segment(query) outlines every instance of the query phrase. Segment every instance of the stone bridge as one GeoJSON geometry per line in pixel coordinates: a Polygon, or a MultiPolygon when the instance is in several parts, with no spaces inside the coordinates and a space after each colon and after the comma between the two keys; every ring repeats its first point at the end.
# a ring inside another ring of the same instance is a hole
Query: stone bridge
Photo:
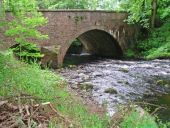
{"type": "MultiPolygon", "coordinates": [[[[42,59],[42,63],[45,64],[50,63],[52,67],[57,67],[62,66],[64,58],[68,49],[73,41],[77,38],[81,41],[85,49],[89,52],[93,54],[101,56],[114,57],[118,57],[122,56],[123,52],[127,49],[133,46],[137,36],[138,30],[136,26],[128,25],[124,21],[127,17],[127,13],[119,13],[111,11],[100,11],[78,10],[40,10],[43,14],[48,20],[48,24],[45,26],[39,28],[42,33],[50,35],[48,40],[41,41],[37,43],[41,50],[44,55],[42,59]]],[[[4,44],[0,44],[0,49],[8,48],[12,46],[11,41],[4,44]]]]}

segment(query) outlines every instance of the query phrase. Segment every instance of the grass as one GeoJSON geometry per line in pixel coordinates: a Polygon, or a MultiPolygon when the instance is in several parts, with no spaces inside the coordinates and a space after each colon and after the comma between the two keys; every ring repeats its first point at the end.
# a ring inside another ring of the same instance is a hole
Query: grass
{"type": "MultiPolygon", "coordinates": [[[[150,114],[145,110],[139,107],[138,108],[136,107],[132,104],[131,105],[131,109],[130,107],[127,113],[127,110],[125,111],[121,111],[121,112],[124,116],[124,117],[123,121],[119,124],[120,128],[169,128],[170,126],[170,122],[162,123],[160,119],[159,121],[159,119],[155,114],[154,116],[150,114]]],[[[147,107],[146,109],[148,110],[147,107]]],[[[129,107],[125,108],[127,109],[127,108],[129,107]]]]}
{"type": "Polygon", "coordinates": [[[22,92],[28,94],[33,95],[38,97],[42,97],[47,100],[49,99],[53,99],[56,95],[56,93],[54,89],[56,85],[58,85],[63,82],[62,78],[46,70],[40,70],[39,66],[35,64],[33,65],[27,65],[27,64],[16,61],[12,56],[12,54],[8,53],[2,54],[1,52],[0,57],[0,89],[1,87],[0,94],[2,96],[11,96],[16,95],[22,92]]]}
{"type": "MultiPolygon", "coordinates": [[[[22,93],[27,94],[43,99],[43,102],[51,102],[55,105],[56,109],[60,112],[65,116],[74,121],[79,128],[107,128],[109,124],[108,121],[108,117],[106,116],[102,117],[102,118],[97,115],[88,113],[88,112],[85,106],[81,103],[72,95],[67,91],[65,81],[59,76],[47,70],[41,70],[39,66],[36,64],[29,65],[15,60],[10,52],[1,52],[0,55],[0,96],[7,97],[14,97],[21,94],[22,93]]],[[[53,127],[52,123],[49,127],[53,127]]]]}
{"type": "Polygon", "coordinates": [[[145,113],[146,114],[142,115],[138,112],[134,110],[132,110],[131,114],[126,116],[125,117],[124,121],[120,124],[121,128],[158,128],[158,125],[156,123],[154,118],[149,115],[149,114],[145,112],[145,113]]]}

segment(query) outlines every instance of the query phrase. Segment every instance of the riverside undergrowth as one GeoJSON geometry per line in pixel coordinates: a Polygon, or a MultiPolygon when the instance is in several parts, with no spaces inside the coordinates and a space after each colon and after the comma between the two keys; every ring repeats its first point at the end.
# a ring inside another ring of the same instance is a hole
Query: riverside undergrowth
{"type": "MultiPolygon", "coordinates": [[[[83,104],[78,101],[72,94],[70,94],[66,88],[66,82],[59,76],[55,74],[48,70],[41,70],[39,65],[35,64],[29,65],[18,61],[13,57],[11,52],[1,52],[0,55],[0,97],[15,97],[21,94],[27,94],[41,99],[42,101],[40,102],[49,102],[53,103],[57,111],[61,112],[65,117],[67,117],[72,120],[77,127],[88,128],[104,128],[109,127],[108,118],[107,116],[103,116],[102,118],[97,115],[88,113],[87,109],[83,105],[83,104]]],[[[58,126],[54,123],[52,126],[50,122],[50,127],[54,128],[58,126]]]]}
{"type": "MultiPolygon", "coordinates": [[[[147,60],[158,59],[166,58],[170,58],[170,29],[169,31],[170,25],[170,19],[166,19],[162,25],[162,26],[155,28],[151,30],[146,38],[142,37],[142,39],[138,40],[133,49],[128,49],[124,54],[125,58],[142,58],[147,60]]],[[[148,34],[144,33],[145,36],[148,34]]]]}
{"type": "Polygon", "coordinates": [[[151,30],[151,33],[150,33],[148,38],[142,41],[139,41],[137,45],[138,52],[140,52],[140,56],[142,56],[147,59],[165,58],[170,58],[170,29],[169,31],[170,23],[170,19],[167,19],[162,26],[158,28],[153,28],[155,29],[151,30]]]}
{"type": "Polygon", "coordinates": [[[130,112],[130,114],[128,114],[129,112],[124,113],[124,119],[120,124],[120,128],[169,128],[170,126],[170,122],[162,123],[156,116],[155,114],[154,116],[149,114],[148,112],[144,110],[139,107],[137,108],[134,106],[133,106],[130,112]]]}

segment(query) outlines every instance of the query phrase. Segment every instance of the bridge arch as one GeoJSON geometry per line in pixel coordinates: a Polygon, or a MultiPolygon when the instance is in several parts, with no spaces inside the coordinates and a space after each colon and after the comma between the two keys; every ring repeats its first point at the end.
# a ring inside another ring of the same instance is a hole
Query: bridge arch
{"type": "MultiPolygon", "coordinates": [[[[49,36],[49,40],[44,40],[34,41],[41,50],[44,56],[41,60],[41,64],[45,65],[49,63],[52,67],[56,68],[61,66],[66,53],[71,44],[71,40],[72,41],[77,38],[80,38],[84,44],[84,45],[88,45],[89,50],[92,44],[91,52],[94,52],[95,54],[102,53],[103,56],[110,56],[109,54],[105,55],[105,51],[109,50],[108,54],[113,52],[108,49],[106,50],[104,46],[109,46],[107,45],[95,45],[98,43],[88,43],[90,42],[102,42],[100,41],[106,39],[112,40],[115,48],[117,46],[116,50],[112,51],[117,51],[116,53],[119,53],[118,51],[126,51],[128,48],[132,48],[135,41],[138,35],[139,30],[137,25],[129,25],[124,22],[128,15],[127,13],[120,13],[112,11],[99,11],[79,10],[41,10],[43,14],[48,20],[48,24],[44,26],[38,28],[42,33],[49,36]],[[93,35],[97,41],[94,41],[94,38],[90,39],[93,35]],[[99,50],[101,52],[95,52],[99,50]],[[98,49],[94,48],[98,47],[98,49]],[[118,50],[117,49],[122,49],[118,50]]],[[[0,46],[0,50],[5,50],[14,45],[14,41],[9,38],[5,37],[3,33],[0,33],[0,46]],[[2,44],[1,42],[6,42],[2,44]]],[[[121,52],[118,54],[113,55],[121,55],[121,52]]],[[[113,45],[109,45],[110,48],[113,45]]],[[[99,43],[97,44],[103,44],[99,43]]],[[[112,41],[107,41],[110,42],[112,41]]]]}
{"type": "Polygon", "coordinates": [[[123,51],[117,40],[109,33],[106,31],[100,28],[101,29],[89,29],[89,31],[86,27],[86,31],[82,32],[78,32],[81,34],[76,34],[75,38],[70,41],[69,43],[65,44],[65,47],[62,47],[65,49],[62,49],[63,56],[61,58],[61,65],[63,62],[67,52],[71,45],[73,40],[77,39],[76,38],[80,40],[84,47],[85,52],[87,52],[93,55],[95,55],[103,57],[108,57],[119,58],[123,55],[123,51]]]}

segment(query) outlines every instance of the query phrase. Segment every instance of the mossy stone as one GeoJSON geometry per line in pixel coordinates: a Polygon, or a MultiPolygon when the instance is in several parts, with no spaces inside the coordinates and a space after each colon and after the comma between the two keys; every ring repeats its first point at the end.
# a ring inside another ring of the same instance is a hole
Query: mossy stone
{"type": "Polygon", "coordinates": [[[118,93],[116,89],[114,88],[109,88],[104,91],[105,93],[116,94],[118,93]]]}
{"type": "Polygon", "coordinates": [[[129,69],[127,68],[120,68],[119,71],[121,71],[125,73],[128,73],[129,71],[129,69]]]}
{"type": "Polygon", "coordinates": [[[164,80],[160,79],[162,80],[157,80],[156,83],[156,85],[164,86],[167,85],[165,86],[170,86],[170,80],[164,80]]]}
{"type": "Polygon", "coordinates": [[[78,87],[82,90],[92,90],[93,89],[93,85],[89,83],[82,83],[84,84],[80,84],[78,87]]]}

